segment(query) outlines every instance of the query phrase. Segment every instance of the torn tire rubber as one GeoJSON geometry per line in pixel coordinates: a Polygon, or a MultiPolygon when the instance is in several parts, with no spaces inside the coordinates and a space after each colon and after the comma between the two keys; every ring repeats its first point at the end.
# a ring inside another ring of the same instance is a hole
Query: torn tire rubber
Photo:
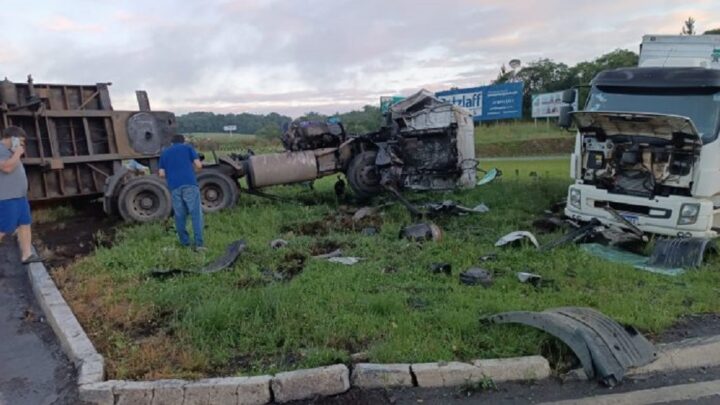
{"type": "Polygon", "coordinates": [[[170,193],[162,180],[155,176],[140,176],[132,179],[123,186],[118,197],[118,210],[124,221],[142,223],[165,219],[169,217],[172,211],[172,201],[170,193]]]}
{"type": "Polygon", "coordinates": [[[202,207],[204,212],[209,213],[220,211],[234,206],[239,198],[239,189],[237,183],[230,177],[218,171],[207,171],[201,173],[198,177],[198,184],[200,191],[202,207]]]}
{"type": "Polygon", "coordinates": [[[383,188],[380,184],[380,175],[376,166],[377,151],[365,151],[354,157],[350,163],[346,175],[348,181],[356,196],[362,199],[370,198],[383,192],[383,188]]]}

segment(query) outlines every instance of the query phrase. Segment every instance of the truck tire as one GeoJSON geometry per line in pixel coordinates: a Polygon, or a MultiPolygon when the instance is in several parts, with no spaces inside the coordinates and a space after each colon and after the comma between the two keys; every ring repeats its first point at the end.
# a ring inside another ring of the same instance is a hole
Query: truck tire
{"type": "Polygon", "coordinates": [[[215,212],[232,207],[236,204],[239,197],[239,189],[236,181],[230,177],[218,171],[211,170],[203,172],[198,176],[198,183],[200,190],[202,206],[204,212],[209,213],[215,212]]]}
{"type": "Polygon", "coordinates": [[[382,193],[383,189],[380,183],[380,176],[375,164],[377,153],[376,151],[364,151],[353,158],[348,167],[346,176],[351,187],[358,198],[367,199],[382,193]]]}
{"type": "Polygon", "coordinates": [[[118,197],[118,210],[124,221],[128,222],[145,223],[168,218],[172,211],[172,199],[169,191],[162,180],[154,176],[140,176],[132,179],[122,187],[118,197]]]}

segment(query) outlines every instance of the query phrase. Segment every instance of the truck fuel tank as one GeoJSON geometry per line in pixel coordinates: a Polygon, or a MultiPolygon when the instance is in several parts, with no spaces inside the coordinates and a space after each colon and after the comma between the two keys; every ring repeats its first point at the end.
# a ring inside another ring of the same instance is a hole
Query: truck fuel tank
{"type": "Polygon", "coordinates": [[[300,151],[296,152],[289,152],[250,156],[248,163],[248,179],[250,188],[258,188],[275,185],[294,183],[313,180],[317,178],[318,172],[316,153],[313,151],[300,151]]]}

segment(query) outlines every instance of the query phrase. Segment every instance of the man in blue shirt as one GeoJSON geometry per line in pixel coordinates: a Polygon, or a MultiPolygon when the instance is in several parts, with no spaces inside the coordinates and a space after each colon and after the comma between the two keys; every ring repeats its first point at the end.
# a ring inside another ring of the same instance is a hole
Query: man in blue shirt
{"type": "Polygon", "coordinates": [[[200,193],[196,176],[196,172],[201,170],[202,164],[198,154],[192,146],[185,144],[185,136],[177,134],[173,137],[171,146],[166,149],[161,155],[159,165],[159,176],[167,179],[167,183],[172,195],[174,214],[179,241],[184,246],[190,246],[190,241],[186,226],[186,220],[189,213],[193,229],[195,249],[199,251],[205,251],[203,236],[203,217],[200,193]]]}

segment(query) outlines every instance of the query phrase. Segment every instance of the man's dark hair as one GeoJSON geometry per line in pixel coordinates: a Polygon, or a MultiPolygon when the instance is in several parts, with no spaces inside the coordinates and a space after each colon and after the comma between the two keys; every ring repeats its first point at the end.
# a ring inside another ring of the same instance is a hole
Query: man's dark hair
{"type": "Polygon", "coordinates": [[[6,139],[14,137],[21,138],[27,138],[27,135],[25,131],[21,128],[17,126],[8,126],[2,133],[2,139],[6,139]]]}
{"type": "Polygon", "coordinates": [[[180,134],[175,134],[174,136],[173,134],[172,140],[171,140],[173,144],[181,144],[185,143],[185,139],[184,135],[180,134]]]}

